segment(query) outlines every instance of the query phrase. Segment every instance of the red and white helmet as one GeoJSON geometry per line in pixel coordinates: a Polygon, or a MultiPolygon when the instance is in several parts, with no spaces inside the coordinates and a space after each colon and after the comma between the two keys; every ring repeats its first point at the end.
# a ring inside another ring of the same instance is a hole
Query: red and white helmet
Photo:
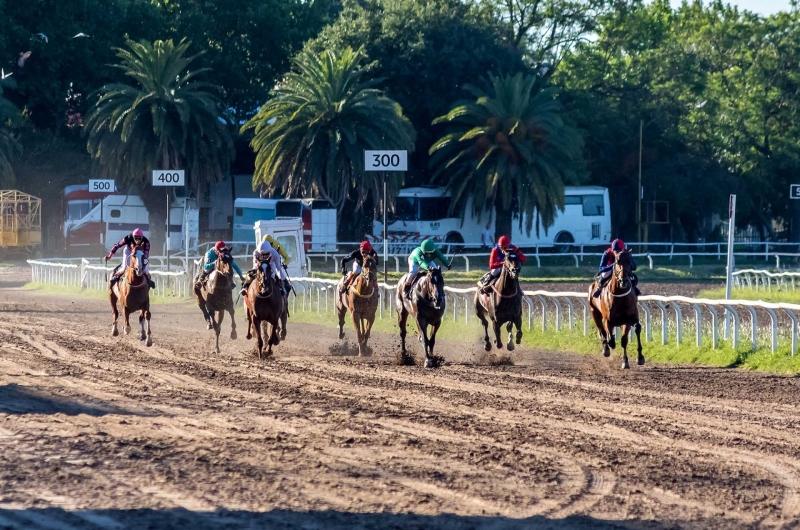
{"type": "Polygon", "coordinates": [[[137,228],[133,230],[132,235],[134,237],[144,237],[144,233],[143,232],[140,228],[137,228]]]}
{"type": "Polygon", "coordinates": [[[511,241],[509,237],[505,235],[504,235],[499,238],[497,243],[500,248],[503,249],[507,248],[511,245],[511,241]]]}
{"type": "Polygon", "coordinates": [[[612,241],[611,248],[614,251],[621,251],[625,249],[625,245],[624,241],[618,238],[612,241]]]}
{"type": "Polygon", "coordinates": [[[215,250],[220,251],[226,248],[226,244],[222,241],[218,241],[214,246],[215,250]]]}
{"type": "Polygon", "coordinates": [[[360,248],[361,252],[365,253],[369,252],[373,250],[373,248],[369,241],[365,240],[360,244],[360,248]]]}

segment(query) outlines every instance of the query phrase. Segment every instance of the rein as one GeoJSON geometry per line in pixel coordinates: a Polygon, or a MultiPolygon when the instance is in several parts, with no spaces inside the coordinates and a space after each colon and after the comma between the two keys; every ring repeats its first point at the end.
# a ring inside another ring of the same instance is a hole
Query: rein
{"type": "MultiPolygon", "coordinates": [[[[371,288],[369,294],[362,294],[360,291],[360,286],[358,290],[357,288],[356,290],[356,285],[351,285],[350,289],[355,295],[361,298],[372,298],[374,294],[375,290],[373,285],[371,288]]],[[[363,279],[364,275],[362,272],[362,277],[363,279]]],[[[366,281],[369,281],[368,277],[366,281]]]]}
{"type": "Polygon", "coordinates": [[[499,291],[497,289],[495,285],[496,284],[492,284],[491,289],[498,295],[502,298],[506,299],[515,297],[518,294],[519,290],[519,286],[518,282],[515,282],[515,289],[513,293],[508,295],[504,295],[499,291]]]}

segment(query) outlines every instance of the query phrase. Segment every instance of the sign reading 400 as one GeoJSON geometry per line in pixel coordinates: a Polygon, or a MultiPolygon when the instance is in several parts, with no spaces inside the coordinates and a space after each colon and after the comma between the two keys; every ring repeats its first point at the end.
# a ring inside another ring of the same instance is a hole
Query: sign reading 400
{"type": "Polygon", "coordinates": [[[407,151],[403,150],[365,150],[365,171],[407,171],[407,151]]]}
{"type": "Polygon", "coordinates": [[[153,170],[152,175],[152,186],[172,186],[177,187],[185,185],[185,170],[153,170]]]}

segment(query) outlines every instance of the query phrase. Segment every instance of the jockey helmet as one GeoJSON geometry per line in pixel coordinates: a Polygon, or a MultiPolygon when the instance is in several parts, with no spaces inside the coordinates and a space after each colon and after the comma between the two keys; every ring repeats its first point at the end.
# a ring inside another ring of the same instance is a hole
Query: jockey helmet
{"type": "Polygon", "coordinates": [[[222,241],[218,241],[215,245],[214,247],[216,251],[221,251],[226,248],[226,244],[222,241]]]}
{"type": "Polygon", "coordinates": [[[364,240],[360,245],[360,249],[362,253],[367,253],[373,250],[373,248],[369,241],[364,240]]]}
{"type": "Polygon", "coordinates": [[[269,242],[267,241],[263,241],[259,244],[258,249],[259,253],[271,255],[272,248],[269,242]]]}
{"type": "Polygon", "coordinates": [[[502,249],[508,248],[511,244],[511,240],[508,236],[502,235],[498,240],[498,246],[502,249]]]}
{"type": "Polygon", "coordinates": [[[614,251],[621,251],[625,249],[625,245],[624,241],[618,238],[613,241],[611,245],[611,249],[614,251]]]}
{"type": "Polygon", "coordinates": [[[144,237],[144,233],[143,232],[140,228],[137,228],[133,230],[132,235],[135,238],[140,238],[144,237]]]}
{"type": "Polygon", "coordinates": [[[429,239],[425,239],[427,240],[423,240],[420,246],[421,250],[425,253],[432,253],[436,251],[437,247],[435,243],[431,240],[429,239]]]}

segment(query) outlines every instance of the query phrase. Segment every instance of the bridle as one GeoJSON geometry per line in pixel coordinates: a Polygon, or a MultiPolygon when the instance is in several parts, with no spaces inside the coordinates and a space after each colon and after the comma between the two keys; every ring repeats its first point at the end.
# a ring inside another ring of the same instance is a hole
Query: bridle
{"type": "Polygon", "coordinates": [[[633,286],[629,278],[629,273],[627,270],[628,265],[619,263],[619,258],[625,251],[615,251],[615,261],[613,271],[614,279],[620,288],[624,289],[627,283],[628,288],[626,292],[621,294],[612,293],[613,297],[619,298],[627,296],[632,290],[633,286]]]}

